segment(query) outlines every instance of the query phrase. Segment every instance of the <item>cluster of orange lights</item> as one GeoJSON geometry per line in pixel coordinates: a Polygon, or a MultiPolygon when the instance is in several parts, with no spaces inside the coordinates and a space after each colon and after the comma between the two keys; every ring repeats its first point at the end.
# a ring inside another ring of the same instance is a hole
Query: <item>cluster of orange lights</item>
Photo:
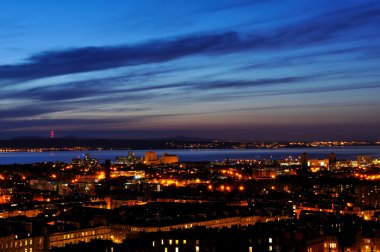
{"type": "Polygon", "coordinates": [[[97,178],[99,180],[105,179],[105,172],[100,172],[97,178]]]}
{"type": "MultiPolygon", "coordinates": [[[[227,185],[220,185],[220,186],[216,188],[217,190],[230,192],[232,190],[231,186],[227,185]]],[[[245,187],[244,189],[244,186],[239,186],[238,189],[240,191],[244,191],[245,187]]],[[[212,185],[208,185],[208,189],[211,190],[213,190],[214,189],[212,185]]]]}
{"type": "Polygon", "coordinates": [[[170,179],[162,179],[160,182],[160,184],[167,185],[173,185],[173,184],[177,185],[178,183],[178,181],[170,179]]]}
{"type": "Polygon", "coordinates": [[[9,195],[1,195],[0,198],[0,204],[6,203],[10,202],[11,198],[11,196],[9,195]]]}
{"type": "Polygon", "coordinates": [[[380,174],[375,175],[371,175],[361,174],[355,173],[355,177],[362,179],[369,180],[380,180],[380,174]]]}
{"type": "Polygon", "coordinates": [[[222,172],[222,174],[233,176],[234,176],[240,179],[242,178],[242,175],[240,173],[232,171],[224,170],[220,171],[222,172]]]}

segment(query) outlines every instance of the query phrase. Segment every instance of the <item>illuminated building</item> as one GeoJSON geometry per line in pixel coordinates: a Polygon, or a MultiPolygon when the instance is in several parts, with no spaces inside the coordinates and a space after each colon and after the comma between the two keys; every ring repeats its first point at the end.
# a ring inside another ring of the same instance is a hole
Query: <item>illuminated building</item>
{"type": "Polygon", "coordinates": [[[149,152],[145,152],[145,164],[149,165],[156,164],[161,164],[159,163],[165,164],[178,163],[178,156],[176,155],[170,155],[166,153],[163,153],[163,156],[160,158],[157,157],[157,153],[152,151],[147,151],[149,152]]]}
{"type": "Polygon", "coordinates": [[[361,155],[362,156],[357,156],[357,166],[360,167],[367,167],[372,165],[372,158],[371,156],[361,155]]]}
{"type": "Polygon", "coordinates": [[[20,238],[16,235],[11,235],[4,237],[0,237],[0,251],[25,251],[29,252],[40,251],[44,251],[44,238],[42,237],[26,237],[20,238]]]}
{"type": "Polygon", "coordinates": [[[329,159],[310,159],[308,162],[308,166],[311,167],[328,167],[329,165],[329,159]]]}
{"type": "Polygon", "coordinates": [[[164,164],[178,163],[178,156],[176,155],[170,155],[166,153],[163,153],[163,155],[161,159],[161,162],[164,164]]]}
{"type": "Polygon", "coordinates": [[[157,160],[157,156],[156,152],[152,151],[147,151],[149,152],[145,152],[145,164],[149,165],[152,164],[158,164],[159,162],[158,158],[157,160]]]}

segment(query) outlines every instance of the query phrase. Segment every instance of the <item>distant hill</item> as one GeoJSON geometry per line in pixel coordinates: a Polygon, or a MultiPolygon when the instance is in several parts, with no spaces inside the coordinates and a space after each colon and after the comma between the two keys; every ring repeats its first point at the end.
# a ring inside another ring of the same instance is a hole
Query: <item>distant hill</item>
{"type": "Polygon", "coordinates": [[[14,140],[22,140],[37,139],[47,139],[46,137],[36,136],[19,136],[11,139],[14,140]]]}
{"type": "Polygon", "coordinates": [[[213,141],[213,139],[199,138],[191,137],[181,136],[177,136],[175,137],[164,139],[161,140],[174,141],[183,141],[200,142],[208,142],[213,141]]]}

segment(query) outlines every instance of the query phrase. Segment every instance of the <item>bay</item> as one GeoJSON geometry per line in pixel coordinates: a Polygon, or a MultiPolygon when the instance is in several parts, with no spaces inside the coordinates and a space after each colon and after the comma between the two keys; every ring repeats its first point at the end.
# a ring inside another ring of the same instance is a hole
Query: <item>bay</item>
{"type": "MultiPolygon", "coordinates": [[[[160,156],[164,153],[179,155],[179,162],[212,161],[222,161],[227,158],[232,159],[262,159],[266,158],[276,160],[285,158],[290,156],[297,157],[303,152],[307,152],[310,158],[327,158],[328,154],[332,152],[337,153],[337,160],[354,160],[359,155],[368,155],[374,158],[380,158],[380,146],[350,146],[346,147],[291,148],[275,149],[195,149],[187,150],[181,149],[157,150],[157,155],[160,156]]],[[[93,150],[89,151],[68,151],[46,152],[4,152],[0,153],[0,164],[24,164],[42,162],[54,162],[59,161],[68,163],[74,158],[81,158],[87,153],[102,162],[106,159],[114,160],[118,156],[127,156],[129,151],[133,152],[138,156],[143,157],[146,150],[93,150]]]]}

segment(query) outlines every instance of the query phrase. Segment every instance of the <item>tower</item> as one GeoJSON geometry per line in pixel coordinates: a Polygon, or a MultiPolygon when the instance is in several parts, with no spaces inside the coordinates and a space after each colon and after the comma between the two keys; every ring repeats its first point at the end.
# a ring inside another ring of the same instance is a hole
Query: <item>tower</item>
{"type": "Polygon", "coordinates": [[[301,154],[301,165],[303,170],[307,170],[308,168],[308,154],[305,152],[301,154]]]}
{"type": "Polygon", "coordinates": [[[108,159],[106,160],[105,161],[104,169],[105,175],[106,190],[109,191],[110,189],[110,183],[111,163],[109,159],[108,159]]]}
{"type": "Polygon", "coordinates": [[[336,154],[332,152],[328,155],[329,163],[331,165],[335,165],[336,161],[336,154]]]}

